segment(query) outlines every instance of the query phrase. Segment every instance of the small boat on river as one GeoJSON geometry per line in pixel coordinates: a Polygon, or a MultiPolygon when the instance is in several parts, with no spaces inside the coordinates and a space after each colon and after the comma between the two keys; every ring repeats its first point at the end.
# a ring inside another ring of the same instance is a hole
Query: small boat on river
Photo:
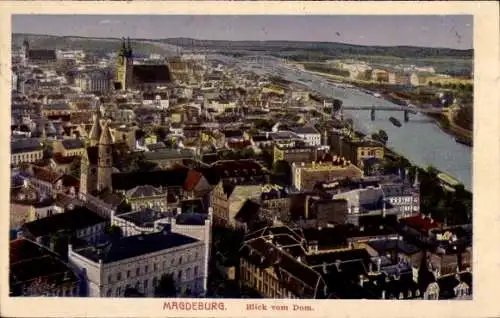
{"type": "Polygon", "coordinates": [[[390,117],[389,120],[394,126],[400,127],[402,126],[401,122],[397,119],[393,117],[390,117]]]}

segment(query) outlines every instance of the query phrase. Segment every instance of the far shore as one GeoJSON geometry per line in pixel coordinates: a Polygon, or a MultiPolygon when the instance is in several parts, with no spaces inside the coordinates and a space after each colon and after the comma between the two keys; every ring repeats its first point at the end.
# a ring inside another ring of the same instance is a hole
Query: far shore
{"type": "MultiPolygon", "coordinates": [[[[425,114],[430,118],[436,121],[436,124],[446,133],[458,139],[463,140],[467,143],[472,144],[473,142],[473,132],[457,125],[453,122],[451,114],[447,116],[439,115],[435,115],[425,114]]],[[[378,89],[374,89],[369,87],[365,87],[366,84],[377,84],[377,82],[372,81],[356,80],[336,75],[314,71],[307,70],[300,67],[300,63],[293,64],[299,67],[305,72],[334,80],[344,83],[350,84],[361,90],[374,94],[375,93],[381,93],[378,89]]],[[[394,103],[393,97],[389,99],[389,96],[383,96],[386,94],[381,94],[381,98],[394,103]]],[[[417,101],[409,101],[418,108],[422,106],[417,101]]],[[[401,103],[407,104],[407,101],[401,100],[401,103]]]]}

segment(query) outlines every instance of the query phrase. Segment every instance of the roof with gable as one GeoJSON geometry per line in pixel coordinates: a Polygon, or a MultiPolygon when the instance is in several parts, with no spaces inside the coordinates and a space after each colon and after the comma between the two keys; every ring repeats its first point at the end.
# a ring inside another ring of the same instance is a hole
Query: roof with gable
{"type": "Polygon", "coordinates": [[[55,183],[61,176],[61,174],[54,171],[50,169],[33,165],[31,166],[32,170],[32,176],[38,180],[43,181],[50,183],[55,183]]]}
{"type": "Polygon", "coordinates": [[[184,187],[184,190],[189,191],[193,191],[203,177],[203,175],[201,172],[194,170],[189,170],[188,174],[183,187],[184,187]]]}
{"type": "Polygon", "coordinates": [[[125,195],[130,198],[147,197],[161,195],[165,193],[159,189],[154,187],[150,185],[141,185],[127,191],[125,195]]]}
{"type": "Polygon", "coordinates": [[[183,187],[184,184],[188,175],[189,169],[184,167],[179,167],[174,169],[162,170],[157,170],[149,172],[116,173],[112,174],[112,188],[116,190],[128,190],[141,185],[150,185],[154,187],[183,187]]]}
{"type": "Polygon", "coordinates": [[[257,218],[260,208],[260,204],[251,199],[247,199],[238,212],[235,216],[235,219],[239,222],[246,223],[253,219],[257,218]]]}

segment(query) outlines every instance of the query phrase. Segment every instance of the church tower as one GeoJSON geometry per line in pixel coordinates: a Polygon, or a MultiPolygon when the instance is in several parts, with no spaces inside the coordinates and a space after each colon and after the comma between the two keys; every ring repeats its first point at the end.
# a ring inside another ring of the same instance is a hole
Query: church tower
{"type": "Polygon", "coordinates": [[[100,122],[100,111],[98,110],[94,113],[93,118],[93,124],[90,133],[89,137],[90,145],[91,147],[96,146],[98,145],[102,132],[102,130],[100,122]]]}
{"type": "Polygon", "coordinates": [[[106,189],[111,191],[112,189],[111,174],[112,176],[112,138],[111,133],[109,129],[109,123],[107,120],[102,127],[102,133],[99,141],[98,150],[98,171],[97,190],[101,191],[106,189]]]}
{"type": "Polygon", "coordinates": [[[27,66],[29,59],[29,43],[26,39],[23,41],[22,52],[22,57],[24,66],[27,66]]]}
{"type": "Polygon", "coordinates": [[[133,54],[130,42],[130,39],[128,39],[126,44],[124,37],[122,40],[122,45],[118,53],[116,71],[117,81],[120,85],[122,90],[128,90],[132,85],[132,78],[133,58],[133,54]]]}

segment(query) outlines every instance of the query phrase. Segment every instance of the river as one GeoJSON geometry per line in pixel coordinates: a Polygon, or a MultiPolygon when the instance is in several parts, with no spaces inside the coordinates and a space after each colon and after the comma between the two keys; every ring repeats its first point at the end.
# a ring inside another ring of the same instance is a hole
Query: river
{"type": "MultiPolygon", "coordinates": [[[[410,114],[410,122],[403,122],[403,112],[383,111],[376,111],[375,120],[371,120],[370,111],[344,110],[345,116],[353,119],[356,129],[368,134],[376,132],[380,129],[385,130],[389,137],[387,146],[396,152],[404,156],[414,164],[423,167],[432,166],[452,176],[461,182],[467,190],[472,191],[472,148],[456,142],[454,138],[441,130],[432,119],[422,114],[410,114]],[[392,116],[399,119],[403,125],[399,127],[392,125],[388,118],[392,116]]],[[[249,59],[238,59],[219,55],[210,57],[229,63],[235,63],[240,68],[253,71],[258,74],[269,74],[278,75],[290,81],[302,84],[326,96],[342,99],[344,106],[367,106],[384,107],[397,106],[390,102],[373,96],[354,88],[340,88],[330,84],[322,77],[299,70],[289,68],[278,59],[267,56],[256,61],[249,59]]]]}

